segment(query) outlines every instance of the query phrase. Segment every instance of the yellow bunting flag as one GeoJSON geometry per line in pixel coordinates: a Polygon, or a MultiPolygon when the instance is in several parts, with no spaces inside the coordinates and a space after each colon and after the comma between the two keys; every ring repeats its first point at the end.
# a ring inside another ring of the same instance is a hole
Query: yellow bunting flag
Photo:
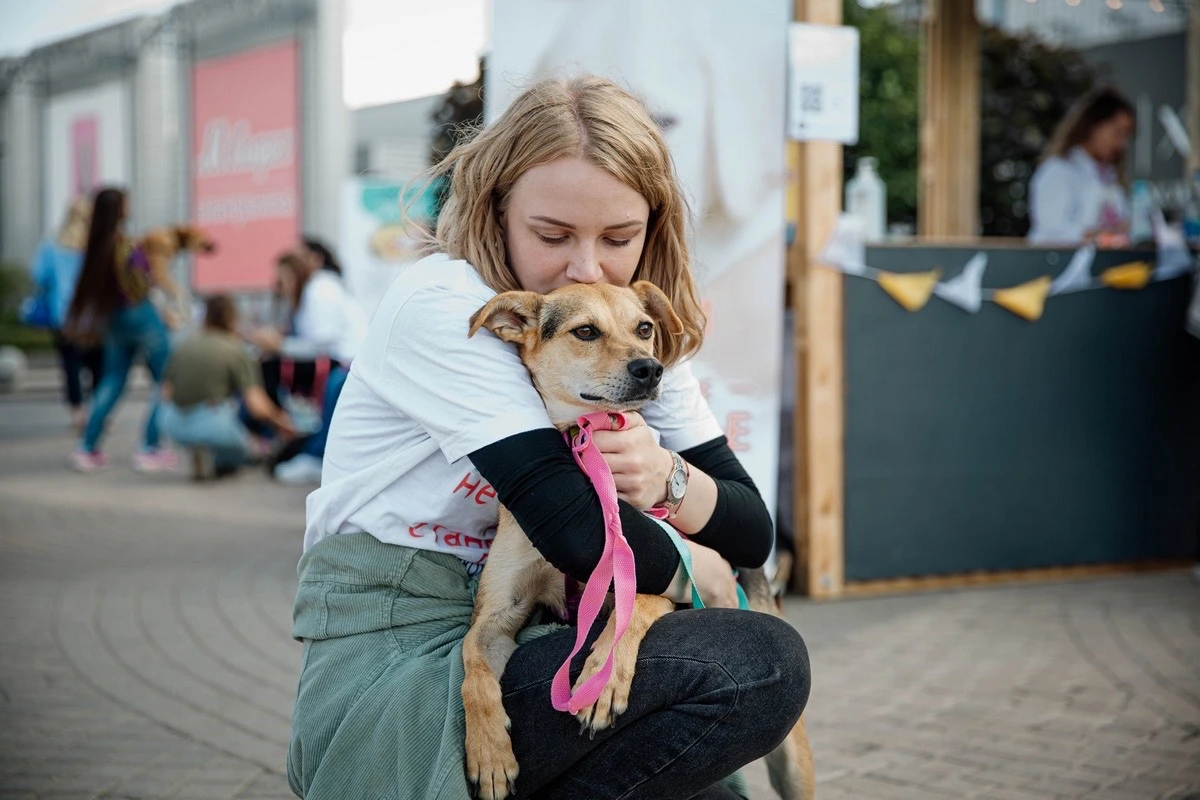
{"type": "Polygon", "coordinates": [[[1149,282],[1153,269],[1149,263],[1138,261],[1112,267],[1105,270],[1099,276],[1101,283],[1111,288],[1124,289],[1141,289],[1149,282]]]}
{"type": "Polygon", "coordinates": [[[941,275],[941,269],[935,269],[927,272],[902,274],[885,272],[878,272],[877,281],[884,290],[905,309],[911,312],[919,310],[928,302],[941,275]]]}
{"type": "Polygon", "coordinates": [[[1053,280],[1047,275],[1033,280],[1010,288],[995,290],[992,298],[996,304],[1025,319],[1032,321],[1036,321],[1042,316],[1046,299],[1053,280]]]}

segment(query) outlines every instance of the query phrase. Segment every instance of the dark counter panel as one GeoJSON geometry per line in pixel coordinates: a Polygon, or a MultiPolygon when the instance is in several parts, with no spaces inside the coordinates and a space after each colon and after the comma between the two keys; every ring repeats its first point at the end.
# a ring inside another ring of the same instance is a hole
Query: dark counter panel
{"type": "MultiPolygon", "coordinates": [[[[1050,298],[1041,321],[1027,322],[988,302],[974,316],[935,297],[918,313],[905,312],[871,280],[846,278],[846,407],[845,544],[847,581],[1195,556],[1200,531],[1200,344],[1182,328],[1191,282],[1186,278],[1152,284],[1139,291],[1098,290],[1050,298]]],[[[1072,252],[1004,249],[990,252],[983,286],[999,289],[1063,269],[1072,252]]],[[[976,249],[869,248],[867,262],[880,269],[906,273],[943,266],[943,279],[954,277],[976,249]]],[[[1107,252],[1098,254],[1093,271],[1151,255],[1107,252]]]]}

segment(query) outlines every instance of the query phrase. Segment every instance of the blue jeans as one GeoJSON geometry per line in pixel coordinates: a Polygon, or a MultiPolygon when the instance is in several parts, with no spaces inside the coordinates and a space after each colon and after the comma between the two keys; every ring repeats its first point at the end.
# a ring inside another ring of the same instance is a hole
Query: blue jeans
{"type": "Polygon", "coordinates": [[[322,458],[325,450],[330,426],[337,401],[348,376],[348,368],[340,366],[333,368],[329,373],[326,383],[322,403],[322,424],[321,429],[307,438],[300,452],[322,458]]]}
{"type": "Polygon", "coordinates": [[[238,417],[238,404],[234,399],[217,405],[200,404],[183,410],[172,403],[164,403],[160,411],[160,431],[181,446],[206,448],[212,451],[216,467],[231,468],[241,466],[247,462],[250,452],[248,432],[238,417]]]}
{"type": "MultiPolygon", "coordinates": [[[[104,374],[94,394],[91,413],[85,431],[82,447],[86,452],[96,452],[106,421],[124,392],[129,371],[138,355],[144,359],[156,385],[161,382],[169,353],[168,331],[154,306],[147,300],[134,306],[117,310],[110,319],[104,342],[104,374]]],[[[159,437],[157,417],[159,401],[155,391],[146,420],[143,444],[144,450],[157,448],[159,437]]]]}

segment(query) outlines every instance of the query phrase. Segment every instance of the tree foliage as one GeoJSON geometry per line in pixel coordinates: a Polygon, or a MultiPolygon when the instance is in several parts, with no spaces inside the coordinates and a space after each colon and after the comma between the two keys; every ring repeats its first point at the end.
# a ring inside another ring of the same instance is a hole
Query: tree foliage
{"type": "Polygon", "coordinates": [[[981,34],[981,74],[980,221],[983,235],[1025,236],[1029,229],[1028,206],[1028,184],[1049,138],[1074,101],[1092,87],[1096,79],[1096,71],[1075,51],[1050,46],[1029,35],[1013,36],[994,28],[985,28],[981,34]]]}
{"type": "MultiPolygon", "coordinates": [[[[1077,52],[1044,44],[1033,35],[1011,35],[995,28],[983,28],[980,43],[980,218],[982,235],[1024,236],[1029,228],[1027,186],[1049,137],[1072,103],[1095,84],[1095,71],[1077,52]]],[[[858,157],[873,156],[879,160],[879,174],[887,184],[888,222],[915,222],[917,212],[920,108],[920,31],[917,25],[900,20],[891,6],[861,7],[856,0],[843,0],[844,21],[860,31],[860,143],[844,148],[844,177],[851,178],[858,157]]]]}
{"type": "MultiPolygon", "coordinates": [[[[435,106],[430,117],[432,123],[429,158],[431,166],[440,163],[459,142],[468,138],[484,123],[484,86],[486,70],[485,58],[479,60],[479,74],[474,82],[467,84],[456,81],[443,97],[441,103],[435,106]]],[[[434,215],[433,223],[436,227],[436,218],[444,204],[449,186],[448,181],[442,180],[433,184],[434,199],[433,203],[434,215]]]]}
{"type": "Polygon", "coordinates": [[[917,173],[919,153],[919,101],[920,37],[917,25],[900,21],[888,6],[864,8],[855,0],[843,0],[844,24],[858,28],[860,37],[860,128],[858,144],[844,148],[843,170],[846,181],[853,176],[857,159],[868,156],[878,159],[878,174],[886,182],[888,221],[915,224],[917,208],[917,173]]]}

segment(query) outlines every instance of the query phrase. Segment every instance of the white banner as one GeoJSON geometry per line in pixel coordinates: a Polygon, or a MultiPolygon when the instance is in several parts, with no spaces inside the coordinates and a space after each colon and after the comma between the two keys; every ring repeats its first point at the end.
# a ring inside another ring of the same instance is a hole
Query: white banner
{"type": "Polygon", "coordinates": [[[64,218],[68,203],[75,195],[88,194],[101,185],[113,185],[128,189],[132,180],[129,93],[123,81],[112,81],[92,88],[52,96],[46,104],[44,113],[45,135],[44,168],[45,184],[43,216],[45,233],[56,230],[64,218]]]}
{"type": "Polygon", "coordinates": [[[493,46],[487,71],[487,120],[494,120],[522,89],[539,78],[589,72],[608,77],[640,94],[663,127],[695,218],[692,252],[710,321],[706,342],[694,365],[728,438],[774,512],[777,484],[784,255],[784,121],[785,73],[790,3],[785,0],[752,0],[736,3],[697,3],[692,0],[612,0],[603,3],[584,0],[508,0],[494,5],[493,46]]]}

